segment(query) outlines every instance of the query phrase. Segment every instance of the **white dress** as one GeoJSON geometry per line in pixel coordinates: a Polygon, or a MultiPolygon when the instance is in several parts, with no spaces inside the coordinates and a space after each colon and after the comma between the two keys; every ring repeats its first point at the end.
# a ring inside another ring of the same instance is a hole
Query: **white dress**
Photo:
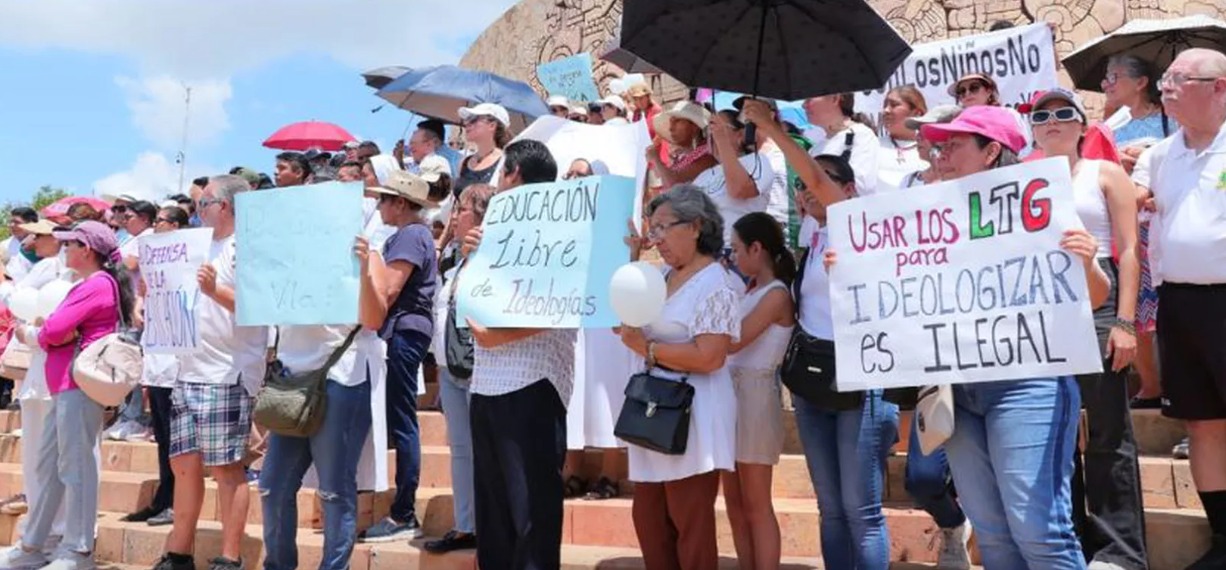
{"type": "Polygon", "coordinates": [[[624,391],[630,376],[643,370],[644,360],[625,346],[618,335],[608,328],[593,328],[578,331],[575,352],[575,379],[567,414],[567,450],[581,450],[586,447],[601,448],[617,448],[626,445],[613,435],[614,427],[624,401],[624,391]]]}
{"type": "MultiPolygon", "coordinates": [[[[772,323],[752,343],[729,357],[728,365],[733,381],[737,399],[737,437],[736,460],[741,463],[772,465],[777,464],[783,448],[784,432],[781,392],[778,370],[787,349],[794,328],[772,323]]],[[[777,289],[788,290],[783,283],[776,280],[745,295],[741,301],[739,316],[744,321],[770,291],[777,289]]]]}
{"type": "MultiPolygon", "coordinates": [[[[715,470],[733,470],[736,451],[736,398],[729,370],[725,367],[709,374],[684,374],[695,389],[686,453],[679,455],[667,455],[632,445],[628,446],[630,481],[649,483],[675,481],[715,470]]],[[[724,334],[738,341],[740,332],[739,294],[732,286],[725,270],[719,263],[713,263],[693,276],[668,298],[661,315],[644,330],[648,339],[663,344],[690,343],[697,336],[708,334],[724,334]]],[[[656,369],[653,374],[659,377],[680,379],[684,375],[656,369]]]]}

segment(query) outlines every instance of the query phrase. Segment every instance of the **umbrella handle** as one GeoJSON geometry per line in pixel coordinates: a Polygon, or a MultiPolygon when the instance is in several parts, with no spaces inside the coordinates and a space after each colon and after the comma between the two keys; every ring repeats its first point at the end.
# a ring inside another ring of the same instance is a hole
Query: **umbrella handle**
{"type": "MultiPolygon", "coordinates": [[[[751,97],[756,98],[758,93],[763,52],[765,30],[767,18],[767,2],[762,1],[760,6],[761,14],[753,86],[751,97]]],[[[756,151],[756,126],[752,123],[746,123],[744,131],[744,139],[743,143],[746,148],[750,148],[756,151]]]]}

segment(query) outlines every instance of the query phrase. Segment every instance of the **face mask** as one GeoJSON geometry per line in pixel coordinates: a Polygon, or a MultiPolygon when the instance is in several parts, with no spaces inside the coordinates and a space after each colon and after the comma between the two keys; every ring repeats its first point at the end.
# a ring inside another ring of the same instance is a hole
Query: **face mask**
{"type": "Polygon", "coordinates": [[[122,242],[123,241],[130,237],[129,233],[125,228],[120,228],[115,232],[118,240],[122,242]]]}
{"type": "Polygon", "coordinates": [[[203,224],[201,219],[198,214],[193,214],[189,220],[189,225],[192,227],[199,227],[203,224]]]}
{"type": "Polygon", "coordinates": [[[24,248],[21,248],[21,253],[24,258],[31,263],[36,263],[42,259],[35,254],[33,250],[28,250],[24,248]]]}

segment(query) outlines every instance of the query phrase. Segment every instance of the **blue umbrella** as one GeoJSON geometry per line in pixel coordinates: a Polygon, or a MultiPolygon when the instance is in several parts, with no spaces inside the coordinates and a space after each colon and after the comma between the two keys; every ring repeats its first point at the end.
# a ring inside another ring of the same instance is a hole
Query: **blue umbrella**
{"type": "Polygon", "coordinates": [[[483,103],[496,103],[507,109],[511,120],[509,128],[512,132],[518,132],[540,116],[548,114],[549,110],[538,94],[526,83],[510,79],[488,72],[463,69],[455,66],[437,66],[413,70],[397,78],[377,92],[378,96],[407,111],[453,123],[459,123],[458,110],[462,107],[483,103]]]}

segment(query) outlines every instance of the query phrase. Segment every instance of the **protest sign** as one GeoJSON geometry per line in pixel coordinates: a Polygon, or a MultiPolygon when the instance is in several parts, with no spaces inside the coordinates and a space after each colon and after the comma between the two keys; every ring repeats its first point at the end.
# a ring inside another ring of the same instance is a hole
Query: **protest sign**
{"type": "Polygon", "coordinates": [[[591,56],[586,52],[542,64],[537,67],[537,77],[541,84],[550,95],[562,95],[574,102],[594,102],[600,98],[593,77],[591,56]]]}
{"type": "Polygon", "coordinates": [[[466,262],[456,289],[457,313],[462,323],[467,316],[486,327],[578,328],[611,327],[619,324],[608,300],[610,279],[617,268],[629,261],[629,250],[624,241],[635,195],[632,179],[603,175],[553,183],[527,185],[494,195],[486,211],[481,245],[466,262]]]}
{"type": "Polygon", "coordinates": [[[358,320],[359,264],[353,252],[355,238],[363,231],[362,186],[358,183],[331,182],[300,187],[240,193],[236,198],[237,321],[242,326],[312,324],[353,324],[358,320]]]}
{"type": "Polygon", "coordinates": [[[839,391],[1028,378],[1101,372],[1101,362],[1081,258],[1058,247],[1064,231],[1083,227],[1074,207],[1068,164],[1065,159],[1045,159],[908,191],[877,194],[837,203],[828,210],[830,245],[839,257],[830,278],[839,391]]]}
{"type": "Polygon", "coordinates": [[[145,284],[146,292],[144,303],[144,328],[141,341],[145,351],[152,354],[189,354],[198,350],[200,341],[197,306],[200,296],[197,278],[198,270],[208,259],[212,241],[212,229],[198,228],[151,234],[140,237],[138,244],[140,274],[145,284]]]}
{"type": "Polygon", "coordinates": [[[912,45],[913,51],[897,69],[882,89],[856,93],[856,110],[876,119],[875,124],[879,125],[885,95],[892,88],[912,84],[921,91],[929,108],[945,104],[957,104],[947,89],[967,73],[982,73],[993,78],[998,85],[1002,104],[1014,108],[1023,103],[1028,103],[1035,93],[1058,86],[1057,63],[1051,31],[1044,22],[1030,25],[981,34],[912,45]]]}
{"type": "Polygon", "coordinates": [[[645,122],[638,122],[622,125],[591,125],[567,120],[551,116],[542,116],[518,136],[514,140],[536,140],[545,144],[557,163],[560,173],[566,172],[574,160],[583,159],[592,164],[596,174],[605,174],[633,178],[636,191],[634,205],[634,220],[641,218],[641,191],[645,186],[647,163],[643,150],[652,144],[645,122]]]}

